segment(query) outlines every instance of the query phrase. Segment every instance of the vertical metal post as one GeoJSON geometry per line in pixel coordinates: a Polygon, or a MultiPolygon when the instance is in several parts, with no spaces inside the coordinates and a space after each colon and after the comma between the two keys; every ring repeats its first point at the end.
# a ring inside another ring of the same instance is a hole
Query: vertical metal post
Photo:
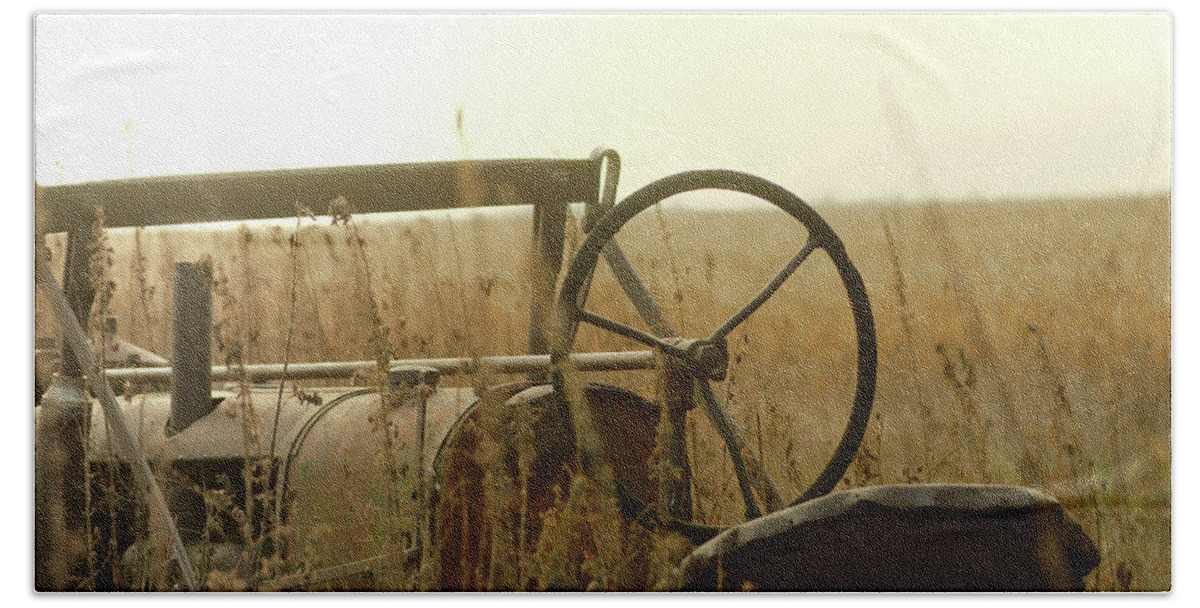
{"type": "MultiPolygon", "coordinates": [[[[71,308],[83,328],[88,327],[90,313],[95,296],[95,292],[90,274],[90,260],[96,245],[96,240],[90,223],[78,222],[79,227],[68,232],[64,270],[63,288],[71,308]]],[[[64,376],[77,377],[84,375],[85,371],[72,350],[68,348],[64,340],[62,351],[62,372],[64,376]]]]}
{"type": "Polygon", "coordinates": [[[177,262],[174,268],[174,306],[171,399],[167,434],[177,433],[212,411],[211,383],[212,283],[211,264],[205,261],[197,263],[177,262]]]}
{"type": "Polygon", "coordinates": [[[662,356],[666,363],[664,371],[664,392],[665,406],[660,415],[666,417],[660,421],[660,430],[658,436],[659,446],[673,474],[660,481],[659,505],[670,518],[681,521],[692,521],[693,509],[691,494],[691,475],[686,446],[686,413],[695,406],[693,399],[694,385],[698,380],[672,357],[662,356]]]}
{"type": "MultiPolygon", "coordinates": [[[[77,579],[75,570],[82,563],[90,549],[84,541],[86,528],[90,523],[84,521],[86,458],[86,443],[90,422],[90,403],[84,390],[86,367],[64,338],[62,349],[62,374],[54,376],[43,400],[35,427],[35,588],[39,590],[69,590],[77,579]]],[[[73,229],[68,231],[64,277],[68,306],[85,326],[95,297],[89,265],[96,241],[91,222],[94,218],[79,218],[73,229]]]]}
{"type": "MultiPolygon", "coordinates": [[[[565,203],[536,203],[534,207],[533,238],[534,245],[533,258],[532,296],[528,348],[528,354],[549,354],[549,325],[558,277],[564,256],[564,242],[567,207],[565,203]]],[[[531,374],[531,381],[543,381],[545,374],[531,374]]]]}
{"type": "MultiPolygon", "coordinates": [[[[95,380],[87,386],[98,395],[107,422],[115,432],[110,438],[115,439],[118,447],[132,466],[134,477],[145,494],[152,513],[170,534],[173,556],[180,567],[186,590],[198,589],[195,573],[173,518],[135,437],[130,430],[114,394],[100,369],[96,364],[94,355],[84,332],[56,278],[48,267],[48,256],[43,245],[37,249],[35,255],[35,284],[50,300],[63,332],[64,346],[73,353],[82,370],[88,371],[95,380]]],[[[51,469],[35,464],[35,470],[43,473],[51,469]]]]}

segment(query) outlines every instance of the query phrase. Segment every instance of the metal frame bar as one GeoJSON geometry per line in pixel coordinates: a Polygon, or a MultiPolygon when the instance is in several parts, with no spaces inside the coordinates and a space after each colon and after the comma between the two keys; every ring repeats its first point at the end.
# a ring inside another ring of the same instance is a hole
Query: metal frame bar
{"type": "MultiPolygon", "coordinates": [[[[389,366],[405,365],[431,367],[444,375],[477,373],[483,370],[504,375],[551,371],[550,355],[519,355],[470,358],[448,358],[393,360],[389,366]]],[[[656,369],[655,351],[620,351],[616,352],[582,353],[569,355],[567,365],[580,371],[619,371],[656,369]]],[[[319,379],[351,377],[357,373],[377,369],[378,361],[352,361],[346,362],[293,363],[287,364],[287,378],[292,379],[319,379]]],[[[213,380],[240,380],[243,369],[250,381],[277,379],[283,377],[284,364],[256,364],[243,366],[214,366],[211,370],[213,380]]],[[[107,380],[137,382],[166,381],[172,376],[172,370],[168,367],[150,368],[117,368],[103,371],[107,380]]]]}
{"type": "MultiPolygon", "coordinates": [[[[295,216],[298,203],[308,205],[319,214],[325,210],[318,207],[339,196],[347,197],[357,213],[391,212],[481,206],[533,204],[534,210],[533,240],[535,265],[527,353],[548,354],[548,324],[562,261],[568,202],[583,202],[589,210],[599,209],[602,188],[608,196],[614,191],[620,160],[615,151],[600,149],[586,159],[511,159],[371,165],[154,177],[94,182],[35,188],[35,234],[68,232],[68,259],[64,283],[77,318],[85,327],[94,296],[86,276],[99,208],[104,207],[104,228],[281,218],[295,216]]],[[[69,351],[64,350],[64,372],[72,376],[81,374],[69,351]]]]}
{"type": "Polygon", "coordinates": [[[594,204],[598,196],[598,162],[592,159],[503,159],[495,160],[393,164],[154,177],[94,182],[36,188],[35,230],[40,234],[72,231],[90,226],[100,205],[105,208],[105,227],[130,227],[294,217],[296,202],[310,206],[318,214],[325,210],[318,207],[339,196],[347,197],[358,213],[388,212],[456,208],[470,204],[483,206],[581,202],[594,204]],[[473,176],[469,184],[464,184],[463,175],[473,176]]]}

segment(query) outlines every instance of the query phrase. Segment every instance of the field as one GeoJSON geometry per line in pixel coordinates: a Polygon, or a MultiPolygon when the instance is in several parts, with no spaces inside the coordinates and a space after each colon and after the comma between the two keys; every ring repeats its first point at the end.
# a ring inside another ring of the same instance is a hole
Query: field
{"type": "MultiPolygon", "coordinates": [[[[858,457],[843,483],[855,486],[933,481],[1017,484],[1041,488],[1060,500],[1096,543],[1104,560],[1086,582],[1092,590],[1165,590],[1171,587],[1171,221],[1169,197],[1156,196],[1077,200],[893,201],[814,205],[842,239],[866,282],[878,330],[879,368],[874,414],[858,457]]],[[[291,362],[375,359],[382,327],[394,358],[523,354],[528,326],[530,211],[514,208],[353,217],[349,226],[330,225],[328,216],[205,228],[111,230],[112,256],[106,268],[115,288],[103,314],[117,316],[120,335],[160,354],[170,354],[171,263],[209,256],[214,260],[218,285],[214,314],[221,331],[241,336],[245,362],[282,362],[289,345],[291,362]]],[[[798,496],[828,459],[846,421],[854,384],[854,338],[847,299],[826,256],[818,252],[767,304],[730,336],[731,376],[716,387],[788,498],[798,496]]],[[[726,197],[720,205],[711,200],[671,201],[636,218],[618,238],[677,328],[685,335],[706,335],[753,295],[805,242],[802,226],[785,215],[743,199],[726,197]]],[[[736,524],[740,507],[723,445],[697,411],[689,423],[698,518],[710,523],[736,524]]],[[[635,325],[636,314],[604,268],[592,286],[589,309],[635,325]]],[[[579,351],[636,349],[634,344],[589,328],[575,342],[579,351]]],[[[596,377],[653,395],[653,375],[609,372],[596,377]]],[[[36,330],[39,336],[57,332],[40,302],[36,330]]],[[[526,550],[546,563],[556,548],[545,543],[526,550]]],[[[480,378],[447,378],[444,384],[470,386],[480,378]]],[[[653,541],[646,551],[679,551],[653,541]]],[[[63,242],[53,242],[54,259],[61,263],[63,242]]],[[[583,238],[572,224],[570,241],[583,238]]]]}

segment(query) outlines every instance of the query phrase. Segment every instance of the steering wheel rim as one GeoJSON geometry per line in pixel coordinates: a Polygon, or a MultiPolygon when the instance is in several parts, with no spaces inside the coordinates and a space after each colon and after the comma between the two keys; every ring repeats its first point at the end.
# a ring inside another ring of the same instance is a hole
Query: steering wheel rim
{"type": "MultiPolygon", "coordinates": [[[[803,249],[754,300],[728,320],[709,339],[721,340],[765,301],[815,249],[823,249],[833,262],[845,289],[853,314],[857,343],[856,389],[850,416],[834,454],[819,475],[792,505],[825,495],[834,489],[849,467],[860,445],[869,421],[875,389],[877,354],[873,316],[861,275],[850,260],[840,239],[823,219],[798,197],[775,183],[750,174],[729,170],[699,170],[680,173],[660,179],[634,192],[604,215],[592,229],[575,254],[565,275],[556,305],[554,338],[551,342],[551,358],[553,365],[562,362],[570,351],[580,322],[585,321],[650,345],[647,334],[583,310],[592,275],[604,247],[629,220],[652,206],[670,197],[692,191],[717,189],[743,193],[770,203],[786,212],[806,227],[810,236],[803,249]],[[639,332],[640,337],[625,331],[639,332]]],[[[708,387],[706,379],[698,375],[696,380],[708,387]]],[[[671,350],[659,341],[658,346],[671,350]]],[[[556,373],[556,384],[562,380],[556,373]]]]}

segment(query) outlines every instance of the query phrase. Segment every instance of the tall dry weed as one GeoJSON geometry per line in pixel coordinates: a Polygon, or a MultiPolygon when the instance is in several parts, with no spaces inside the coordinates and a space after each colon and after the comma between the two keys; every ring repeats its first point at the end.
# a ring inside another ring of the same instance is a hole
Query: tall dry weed
{"type": "MultiPolygon", "coordinates": [[[[1087,582],[1089,589],[1166,589],[1171,582],[1170,203],[1166,198],[1093,200],[940,202],[938,208],[902,203],[817,207],[842,238],[866,281],[878,327],[880,367],[876,411],[849,483],[986,482],[1033,485],[1058,497],[1101,548],[1103,563],[1087,582]]],[[[214,236],[221,268],[239,268],[243,253],[259,267],[288,268],[296,255],[295,333],[288,349],[288,307],[273,317],[264,303],[292,302],[289,273],[249,272],[254,290],[229,287],[258,310],[261,333],[223,330],[224,357],[236,346],[246,361],[311,361],[409,356],[467,356],[520,353],[527,333],[529,292],[524,262],[530,216],[458,210],[352,223],[370,246],[345,238],[346,226],[311,227],[302,247],[272,246],[269,234],[239,244],[242,235],[214,236]]],[[[730,340],[731,370],[719,392],[788,498],[799,495],[824,464],[845,423],[853,386],[854,346],[845,294],[826,266],[807,265],[730,340]]],[[[727,212],[698,209],[679,216],[669,207],[619,236],[632,262],[680,328],[695,332],[722,318],[775,267],[768,254],[784,255],[788,234],[771,215],[749,213],[723,224],[719,239],[710,230],[727,212]]],[[[611,522],[621,521],[586,480],[566,485],[537,538],[522,538],[520,519],[536,517],[522,506],[521,472],[512,480],[489,479],[493,505],[511,504],[512,521],[494,517],[495,558],[508,563],[470,565],[481,581],[523,588],[654,586],[653,535],[611,522]],[[625,555],[609,555],[613,547],[629,547],[625,555]]],[[[111,305],[119,317],[140,319],[138,343],[168,344],[167,330],[140,307],[162,318],[152,288],[167,279],[143,261],[131,277],[123,274],[136,257],[183,246],[195,235],[135,232],[111,235],[116,287],[111,305]]],[[[723,444],[704,420],[692,413],[687,423],[695,512],[704,523],[736,524],[741,518],[740,498],[723,444]]],[[[623,322],[640,322],[605,267],[599,268],[588,307],[623,322]]],[[[639,346],[582,328],[576,350],[626,350],[639,346]]],[[[588,377],[654,394],[652,374],[606,373],[588,377]]],[[[446,378],[448,385],[492,386],[499,378],[446,378]]],[[[517,421],[518,445],[532,440],[517,421]]],[[[577,229],[568,229],[568,241],[578,243],[577,229]]]]}

